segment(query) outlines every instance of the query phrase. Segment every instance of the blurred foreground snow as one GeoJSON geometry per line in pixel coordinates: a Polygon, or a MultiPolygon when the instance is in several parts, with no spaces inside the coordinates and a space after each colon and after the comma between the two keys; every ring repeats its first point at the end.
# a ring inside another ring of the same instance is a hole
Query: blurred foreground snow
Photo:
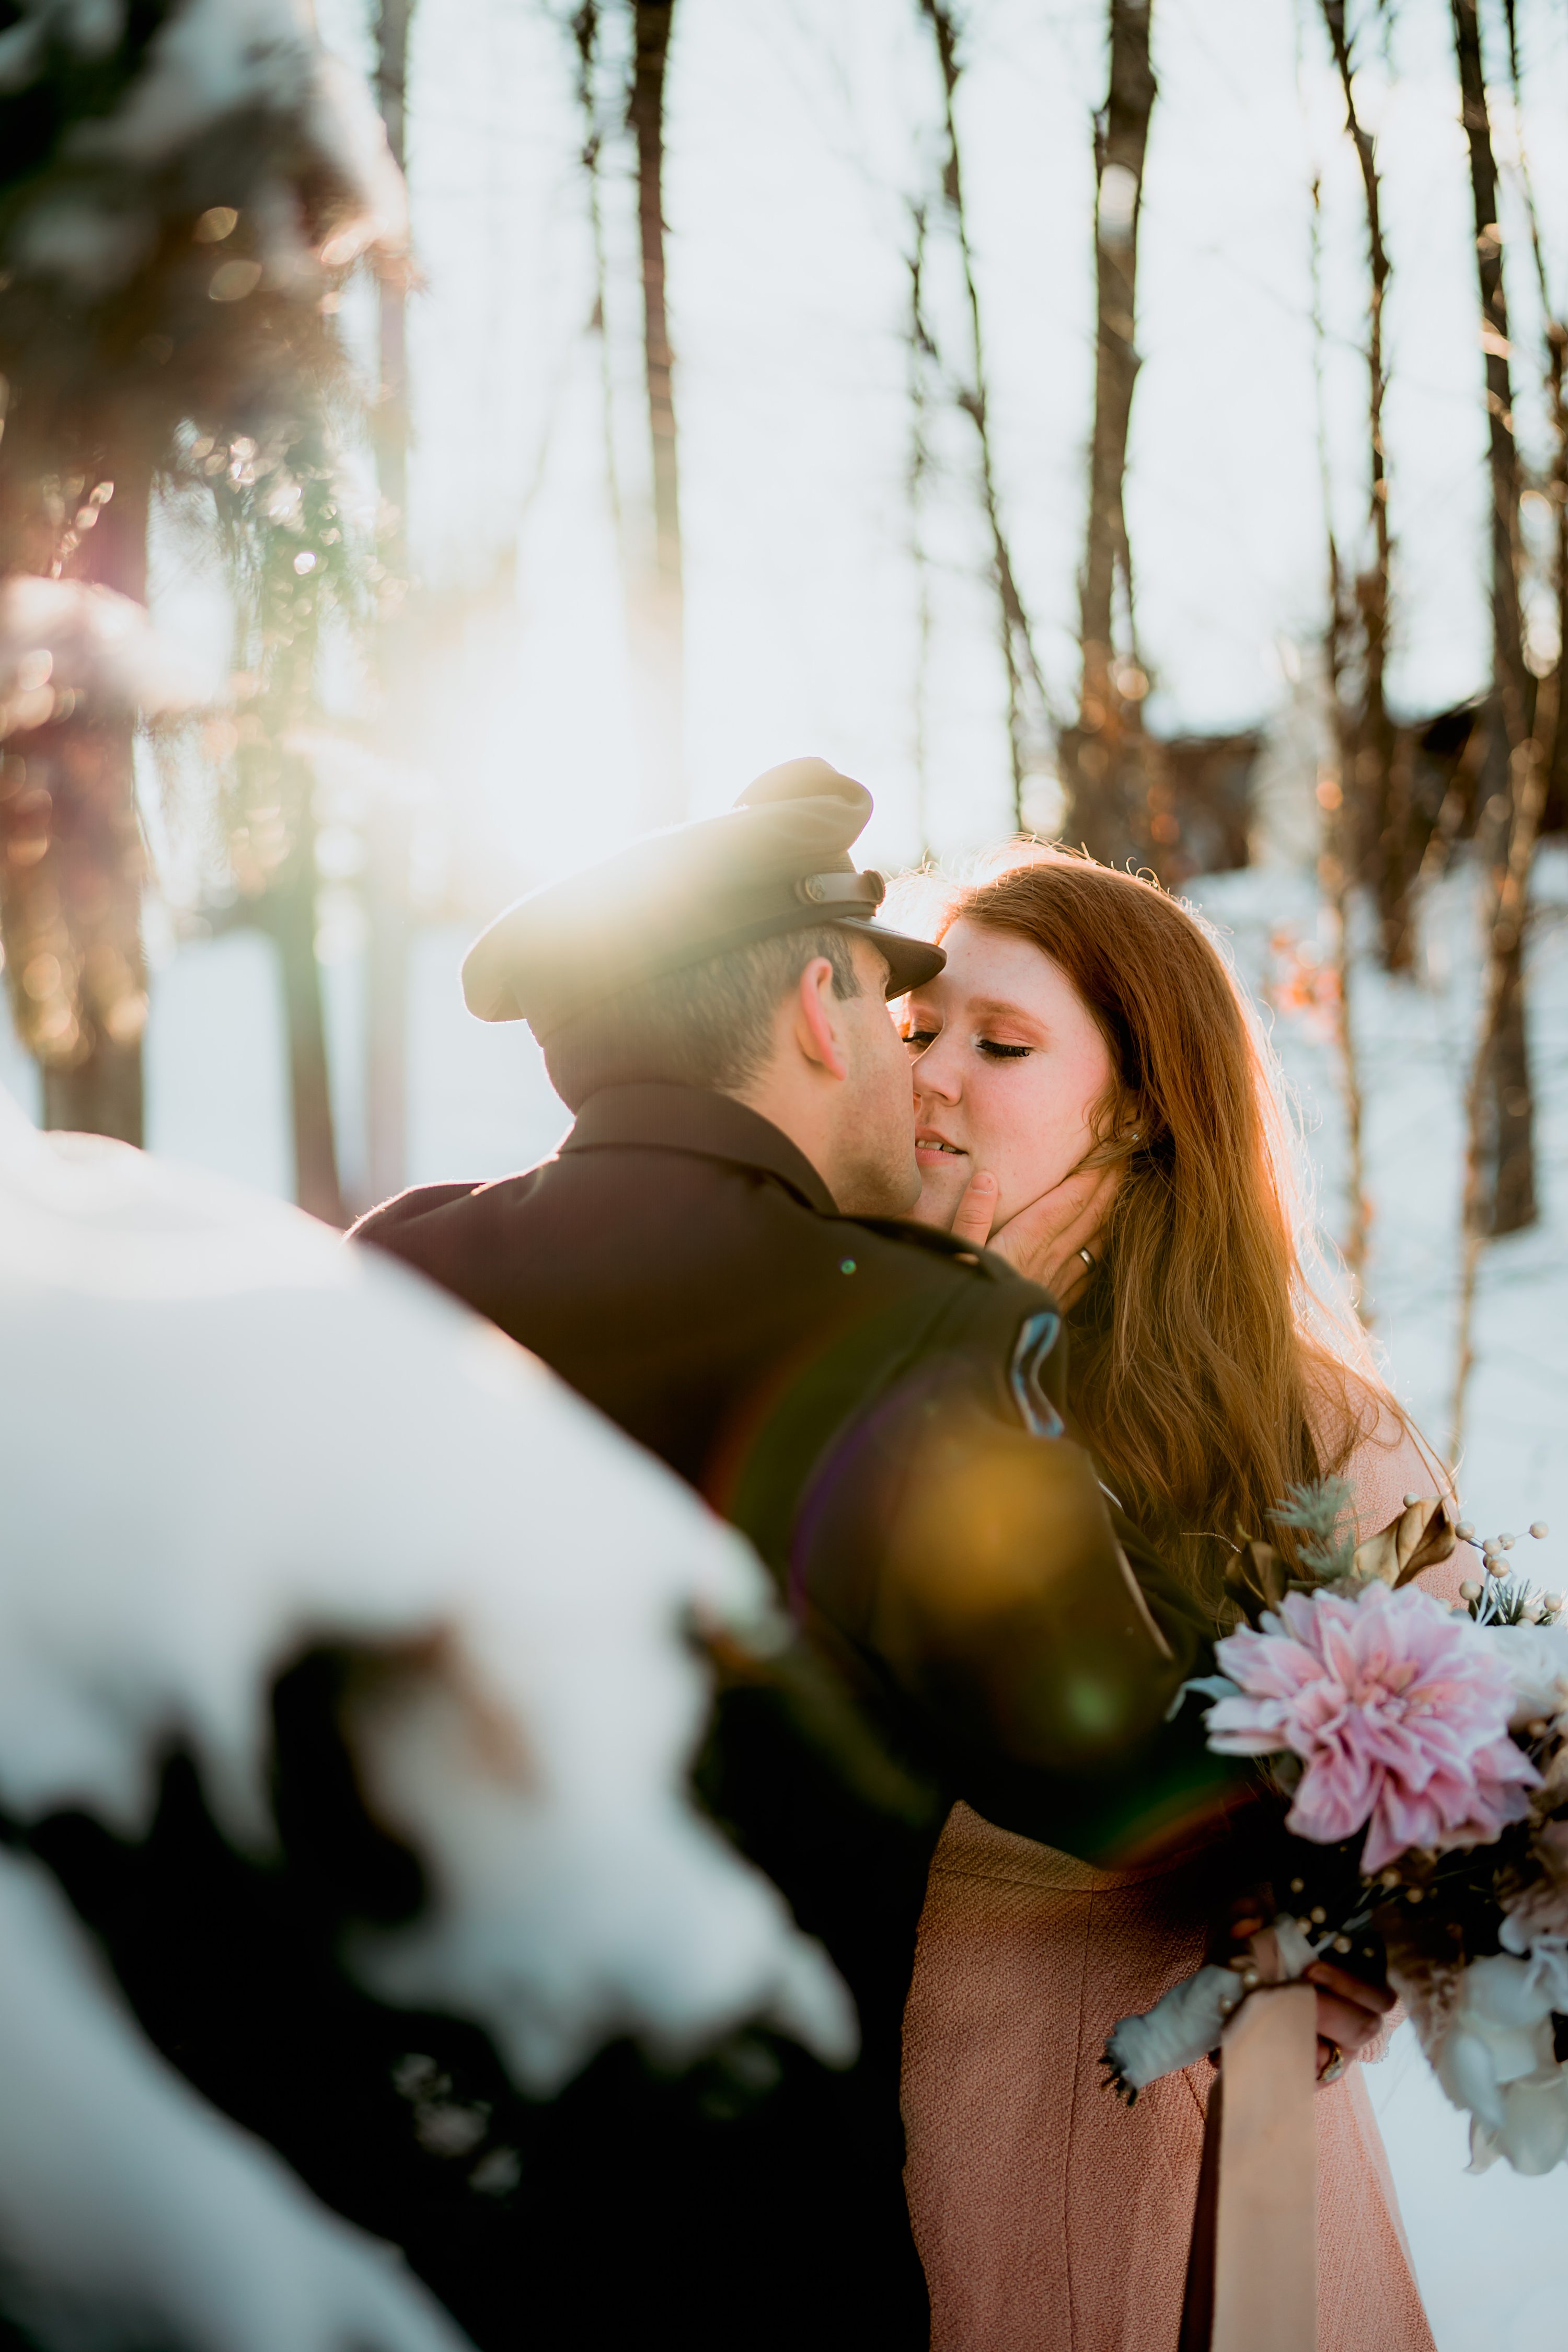
{"type": "MultiPolygon", "coordinates": [[[[86,1138],[45,1139],[0,1097],[0,1473],[8,1541],[0,1569],[0,1811],[24,1827],[77,1807],[130,1838],[148,1828],[167,1743],[190,1750],[212,1814],[237,1846],[269,1846],[268,1705],[276,1675],[318,1643],[371,1654],[380,1669],[348,1706],[343,1728],[373,1810],[420,1857],[431,1899],[411,1924],[357,1936],[354,1971],[384,1999],[480,2022],[520,2087],[547,2096],[619,2033],[680,2064],[752,2018],[771,2022],[834,2063],[852,2056],[857,2031],[847,1992],[775,1892],[689,1804],[684,1776],[707,1717],[708,1682],[685,1636],[691,1617],[742,1624],[769,1607],[763,1573],[737,1537],[533,1359],[377,1252],[353,1249],[289,1207],[197,1171],[86,1138]]],[[[199,2352],[302,2352],[351,2340],[383,2352],[432,2352],[458,2340],[360,2236],[318,2209],[271,2155],[221,2121],[143,2043],[43,1875],[8,1858],[0,1871],[1,2228],[13,2310],[21,2303],[50,2346],[175,2339],[199,2352]]]]}

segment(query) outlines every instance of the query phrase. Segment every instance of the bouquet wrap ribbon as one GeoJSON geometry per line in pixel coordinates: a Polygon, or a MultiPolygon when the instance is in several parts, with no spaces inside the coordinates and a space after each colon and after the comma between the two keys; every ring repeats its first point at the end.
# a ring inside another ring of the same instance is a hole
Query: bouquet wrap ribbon
{"type": "Polygon", "coordinates": [[[1255,1939],[1255,1956],[1266,1980],[1236,2008],[1221,2036],[1221,2072],[1211,2094],[1180,2352],[1316,2352],[1316,1996],[1310,1984],[1285,1979],[1271,1930],[1255,1939]]]}

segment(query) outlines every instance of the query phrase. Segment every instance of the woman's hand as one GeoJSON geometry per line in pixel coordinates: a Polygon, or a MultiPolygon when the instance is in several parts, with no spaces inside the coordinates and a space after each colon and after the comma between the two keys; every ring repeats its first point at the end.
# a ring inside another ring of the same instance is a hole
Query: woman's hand
{"type": "MultiPolygon", "coordinates": [[[[1347,2061],[1357,2056],[1376,2039],[1396,1998],[1384,1975],[1373,1982],[1327,1959],[1318,1959],[1306,1968],[1302,1979],[1312,1986],[1316,1994],[1319,2082],[1336,2080],[1347,2061]]],[[[1249,1947],[1269,1979],[1277,1964],[1276,1947],[1265,1916],[1271,1909],[1249,1895],[1235,1901],[1229,1924],[1230,1945],[1249,1947]],[[1260,1955],[1258,1940],[1266,1937],[1268,1949],[1260,1955]]]]}
{"type": "Polygon", "coordinates": [[[954,1213],[951,1230],[956,1238],[997,1252],[1030,1280],[1049,1290],[1062,1307],[1070,1306],[1086,1286],[1093,1268],[1093,1241],[1100,1230],[1120,1178],[1120,1163],[1080,1168],[992,1230],[998,1200],[997,1179],[987,1171],[978,1171],[969,1182],[954,1213]]]}
{"type": "Polygon", "coordinates": [[[1330,2079],[1340,2070],[1335,2062],[1336,2051],[1343,2060],[1356,2056],[1375,2040],[1396,1998],[1385,1980],[1372,1983],[1331,1962],[1320,1959],[1305,1969],[1305,1979],[1316,1989],[1320,2080],[1330,2079]]]}

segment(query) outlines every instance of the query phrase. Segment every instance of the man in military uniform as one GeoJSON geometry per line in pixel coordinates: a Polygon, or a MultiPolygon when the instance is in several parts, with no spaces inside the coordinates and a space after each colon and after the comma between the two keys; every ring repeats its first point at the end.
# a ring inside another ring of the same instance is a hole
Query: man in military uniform
{"type": "Polygon", "coordinates": [[[419,1188],[374,1211],[356,1230],[480,1309],[667,1462],[750,1537],[773,1573],[803,1652],[776,1673],[718,1640],[722,1693],[697,1783],[716,1815],[825,1943],[858,1999],[864,2042],[858,2065],[836,2074],[782,2041],[754,2038],[736,2063],[773,2083],[768,2097],[672,2105],[595,2168],[588,2131],[554,2185],[564,2231],[579,2195],[616,2258],[584,2279],[572,2340],[587,2346],[659,2329],[683,2347],[810,2343],[869,2352],[925,2347],[930,2320],[902,2200],[899,2035],[929,1856],[950,1803],[963,1796],[994,1821],[1093,1859],[1127,1853],[1204,1768],[1159,1727],[1198,1644],[1179,1592],[1109,1501],[1066,1431],[1060,1319],[1049,1297],[995,1258],[899,1220],[919,1195],[908,1063],[883,1004],[942,968],[942,950],[877,924],[883,885],[847,856],[871,811],[868,793],[817,760],[762,776],[726,815],[656,836],[509,909],[479,940],[463,967],[467,1003],[481,1019],[527,1019],[576,1123],[553,1160],[514,1179],[419,1188]]]}

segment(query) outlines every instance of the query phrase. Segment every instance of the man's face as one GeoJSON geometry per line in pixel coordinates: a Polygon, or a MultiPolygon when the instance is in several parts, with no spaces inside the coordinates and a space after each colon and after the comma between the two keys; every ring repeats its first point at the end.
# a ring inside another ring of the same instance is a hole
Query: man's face
{"type": "Polygon", "coordinates": [[[848,1074],[830,1185],[840,1210],[848,1214],[905,1214],[920,1197],[921,1175],[915,1151],[912,1088],[907,1052],[885,999],[889,970],[880,953],[867,940],[853,940],[852,951],[860,993],[835,1003],[844,1032],[848,1074]]]}

